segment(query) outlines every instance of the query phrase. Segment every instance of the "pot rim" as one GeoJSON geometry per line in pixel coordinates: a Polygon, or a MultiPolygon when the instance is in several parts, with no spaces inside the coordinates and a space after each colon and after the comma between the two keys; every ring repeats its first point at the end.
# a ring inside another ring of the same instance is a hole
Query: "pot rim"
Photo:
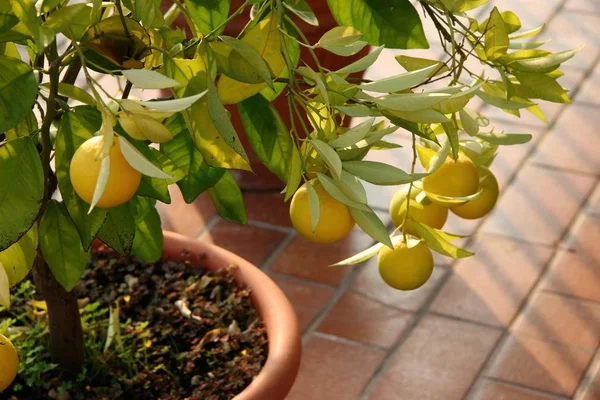
{"type": "Polygon", "coordinates": [[[300,366],[302,346],[299,325],[295,311],[286,296],[270,277],[248,261],[218,246],[195,239],[171,231],[164,231],[163,258],[172,259],[182,258],[180,252],[183,248],[194,253],[192,257],[207,255],[202,265],[212,270],[227,266],[234,265],[238,266],[231,271],[237,283],[247,285],[251,290],[251,298],[256,309],[263,320],[267,332],[268,342],[268,354],[266,362],[260,372],[246,389],[236,396],[234,400],[269,400],[284,399],[291,389],[300,366]]]}

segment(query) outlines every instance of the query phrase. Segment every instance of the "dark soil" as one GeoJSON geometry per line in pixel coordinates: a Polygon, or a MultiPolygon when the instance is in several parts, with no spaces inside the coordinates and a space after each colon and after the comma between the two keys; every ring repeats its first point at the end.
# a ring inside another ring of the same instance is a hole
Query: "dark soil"
{"type": "MultiPolygon", "coordinates": [[[[245,388],[260,371],[267,357],[267,339],[264,327],[251,303],[249,289],[238,287],[230,274],[225,269],[215,274],[192,268],[189,262],[161,262],[150,264],[133,257],[122,257],[103,247],[94,253],[89,266],[76,290],[83,303],[88,303],[89,314],[84,314],[84,328],[86,332],[87,358],[85,373],[70,382],[55,369],[42,375],[31,388],[20,375],[7,393],[0,394],[0,398],[17,399],[111,399],[191,399],[212,400],[231,399],[245,388]],[[121,332],[115,335],[108,350],[104,351],[110,317],[107,310],[119,310],[119,322],[112,327],[121,332]]],[[[17,302],[10,312],[17,313],[30,304],[17,302]]],[[[49,354],[42,354],[43,361],[50,362],[49,354]]]]}

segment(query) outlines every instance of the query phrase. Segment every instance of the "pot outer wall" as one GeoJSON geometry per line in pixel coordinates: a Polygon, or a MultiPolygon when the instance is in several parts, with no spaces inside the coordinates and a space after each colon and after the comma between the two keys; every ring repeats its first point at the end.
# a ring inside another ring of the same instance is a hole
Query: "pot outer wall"
{"type": "Polygon", "coordinates": [[[252,264],[238,256],[215,245],[189,238],[173,232],[164,231],[164,237],[163,260],[179,260],[188,259],[181,254],[182,250],[190,250],[192,257],[191,261],[213,271],[223,267],[234,265],[238,267],[232,270],[235,280],[241,285],[245,285],[251,288],[251,298],[266,327],[268,339],[268,358],[260,373],[246,389],[233,400],[284,400],[291,388],[297,375],[300,364],[302,346],[298,322],[295,312],[288,299],[274,282],[264,273],[252,264]]]}
{"type": "MultiPolygon", "coordinates": [[[[232,171],[242,189],[248,191],[280,191],[285,187],[285,183],[267,169],[259,160],[245,134],[239,134],[240,140],[248,155],[251,166],[254,172],[244,171],[232,171]]],[[[313,26],[294,16],[294,21],[305,34],[311,44],[316,43],[324,33],[338,25],[330,11],[326,0],[307,0],[319,21],[319,26],[313,26]]],[[[323,49],[314,49],[321,66],[333,71],[337,70],[365,56],[369,51],[369,45],[354,56],[344,57],[336,55],[323,49]]],[[[244,13],[231,21],[227,26],[224,34],[230,36],[237,37],[249,19],[249,8],[244,13]]],[[[287,88],[273,103],[289,129],[291,128],[290,117],[286,98],[287,88]]],[[[233,125],[238,133],[243,132],[243,127],[237,106],[226,106],[231,115],[233,125]]],[[[316,65],[309,52],[305,47],[300,46],[301,52],[300,59],[312,68],[316,70],[316,65]]],[[[190,33],[183,15],[179,17],[174,24],[185,30],[189,37],[190,33]]],[[[243,0],[232,0],[230,10],[236,10],[243,4],[243,0]]],[[[163,0],[163,11],[169,8],[171,0],[163,0]]],[[[344,126],[349,126],[351,119],[347,117],[344,121],[344,126]]],[[[363,73],[358,73],[351,76],[362,78],[363,73]]],[[[304,118],[306,126],[310,126],[308,119],[304,118]]]]}

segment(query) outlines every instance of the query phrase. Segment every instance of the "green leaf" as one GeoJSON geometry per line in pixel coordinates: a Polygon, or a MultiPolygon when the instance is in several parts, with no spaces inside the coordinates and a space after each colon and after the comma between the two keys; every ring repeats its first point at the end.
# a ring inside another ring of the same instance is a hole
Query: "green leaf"
{"type": "Polygon", "coordinates": [[[510,39],[513,40],[524,38],[532,37],[535,36],[540,33],[543,29],[545,25],[543,24],[538,27],[530,30],[519,33],[514,33],[509,36],[510,39]]]}
{"type": "Polygon", "coordinates": [[[365,117],[382,115],[376,110],[361,104],[354,104],[350,105],[337,105],[333,107],[348,116],[353,117],[365,117]]]}
{"type": "Polygon", "coordinates": [[[225,169],[211,167],[204,160],[200,152],[196,149],[192,138],[181,114],[177,114],[166,121],[165,125],[174,135],[173,139],[161,145],[160,151],[170,158],[177,168],[182,171],[184,177],[177,182],[186,203],[190,204],[203,192],[217,183],[225,173],[225,169]]]}
{"type": "Polygon", "coordinates": [[[84,250],[88,250],[103,224],[107,214],[107,209],[96,208],[88,215],[89,206],[75,192],[71,183],[69,173],[71,160],[76,150],[87,140],[93,137],[94,133],[99,130],[102,122],[100,113],[96,107],[86,106],[79,106],[66,112],[61,121],[55,143],[55,158],[56,174],[61,195],[68,212],[78,230],[84,250]]]}
{"type": "Polygon", "coordinates": [[[163,233],[161,227],[161,222],[159,214],[154,206],[150,206],[150,210],[144,213],[146,205],[141,202],[148,201],[138,197],[132,205],[135,222],[135,235],[131,252],[136,256],[148,262],[157,262],[161,257],[163,249],[163,233]]]}
{"type": "Polygon", "coordinates": [[[389,77],[376,81],[364,84],[360,86],[361,90],[384,93],[388,93],[401,91],[410,88],[423,82],[433,75],[439,68],[439,65],[433,65],[417,70],[389,77]]]}
{"type": "Polygon", "coordinates": [[[505,11],[501,13],[501,14],[507,29],[508,33],[511,34],[517,31],[521,28],[521,22],[519,17],[514,12],[510,11],[505,11]]]}
{"type": "MultiPolygon", "coordinates": [[[[345,266],[349,266],[358,264],[378,255],[380,251],[385,245],[381,243],[376,243],[376,244],[363,251],[337,263],[330,265],[330,267],[345,266]]],[[[398,236],[394,236],[390,238],[394,248],[404,241],[402,234],[398,236]]],[[[413,247],[411,244],[415,243],[414,246],[420,242],[420,239],[408,238],[409,247],[413,247]]]]}
{"type": "Polygon", "coordinates": [[[33,111],[29,111],[25,117],[21,119],[17,125],[13,128],[7,131],[6,134],[7,141],[10,141],[20,137],[24,137],[29,136],[38,129],[38,124],[37,119],[33,111]]]}
{"type": "Polygon", "coordinates": [[[232,172],[226,171],[222,178],[212,188],[208,189],[211,199],[217,211],[221,217],[228,221],[244,224],[247,224],[247,216],[242,194],[240,188],[231,173],[232,172]]]}
{"type": "Polygon", "coordinates": [[[420,70],[434,65],[438,67],[432,76],[437,76],[450,71],[448,67],[444,63],[440,61],[408,56],[404,55],[399,55],[394,58],[404,68],[408,71],[420,70]]]}
{"type": "Polygon", "coordinates": [[[384,163],[372,161],[345,161],[342,168],[361,179],[377,185],[398,185],[413,182],[425,176],[427,174],[410,174],[396,167],[384,163]]]}
{"type": "Polygon", "coordinates": [[[335,150],[326,143],[321,141],[317,139],[314,139],[309,141],[319,156],[325,163],[330,171],[335,177],[339,179],[341,178],[342,164],[341,160],[335,150]]]}
{"type": "Polygon", "coordinates": [[[37,225],[34,224],[30,230],[15,243],[5,250],[0,253],[0,264],[4,266],[10,287],[14,286],[24,279],[32,268],[37,255],[38,239],[38,232],[37,225]]]}
{"type": "Polygon", "coordinates": [[[85,4],[75,4],[62,7],[53,12],[52,12],[44,24],[44,27],[63,33],[67,37],[72,40],[80,40],[84,35],[88,29],[91,23],[91,18],[92,8],[85,4]]]}
{"type": "MultiPolygon", "coordinates": [[[[206,35],[211,32],[220,25],[227,19],[230,7],[230,0],[186,0],[185,5],[190,15],[192,22],[203,35],[206,35]]],[[[224,26],[215,33],[218,35],[224,30],[224,26]]]]}
{"type": "Polygon", "coordinates": [[[9,280],[6,272],[1,261],[0,263],[0,306],[9,309],[11,304],[10,291],[9,280]]]}
{"type": "Polygon", "coordinates": [[[549,41],[545,40],[547,41],[533,42],[511,42],[508,49],[519,50],[535,49],[540,47],[547,43],[549,41]]]}
{"type": "MultiPolygon", "coordinates": [[[[95,105],[96,103],[95,99],[86,91],[76,86],[70,84],[64,83],[59,83],[58,88],[58,94],[74,100],[80,101],[82,103],[88,105],[95,105]]],[[[49,84],[42,85],[49,88],[49,84]]]]}
{"type": "Polygon", "coordinates": [[[2,227],[0,231],[0,251],[4,250],[16,242],[28,231],[38,218],[44,193],[44,176],[41,161],[34,141],[27,137],[22,137],[11,141],[0,147],[0,219],[2,227]]]}
{"type": "Polygon", "coordinates": [[[324,34],[316,44],[317,47],[321,47],[327,49],[334,47],[343,47],[351,45],[357,41],[362,37],[362,33],[358,30],[350,26],[338,26],[331,29],[324,34]]]}
{"type": "Polygon", "coordinates": [[[494,60],[503,56],[507,52],[510,41],[508,37],[509,32],[500,12],[498,11],[497,7],[494,7],[490,14],[488,22],[482,26],[485,32],[485,47],[486,57],[490,60],[494,60]]]}
{"type": "Polygon", "coordinates": [[[40,223],[39,241],[43,256],[56,280],[69,292],[75,287],[86,267],[89,257],[89,251],[85,251],[82,246],[78,232],[69,215],[63,203],[51,199],[40,223]]]}
{"type": "Polygon", "coordinates": [[[394,94],[373,99],[374,102],[381,107],[394,111],[407,112],[411,112],[430,109],[444,100],[449,99],[452,95],[445,93],[429,93],[425,92],[425,93],[394,94]]]}
{"type": "Polygon", "coordinates": [[[512,145],[523,144],[528,142],[532,139],[532,135],[530,134],[490,133],[481,132],[476,136],[483,140],[490,143],[500,145],[512,145]]]}
{"type": "Polygon", "coordinates": [[[372,50],[369,54],[354,62],[336,71],[337,74],[345,74],[356,73],[364,70],[372,65],[377,59],[381,53],[385,46],[380,46],[372,50]]]}
{"type": "Polygon", "coordinates": [[[377,46],[383,45],[387,48],[398,48],[402,49],[417,48],[428,48],[429,45],[425,36],[419,15],[409,0],[385,0],[381,1],[365,0],[327,0],[330,9],[339,25],[353,27],[361,32],[370,45],[377,46]]]}
{"type": "Polygon", "coordinates": [[[479,131],[480,126],[478,120],[483,116],[475,111],[464,108],[459,111],[460,121],[464,130],[471,136],[476,135],[479,131]]]}
{"type": "Polygon", "coordinates": [[[310,209],[312,231],[315,231],[319,221],[320,217],[320,204],[318,195],[311,182],[306,183],[310,209]]]}
{"type": "Polygon", "coordinates": [[[364,138],[368,134],[371,129],[373,125],[374,120],[375,119],[371,118],[348,130],[341,135],[334,139],[329,141],[329,145],[335,148],[344,148],[355,144],[364,138]]]}
{"type": "Polygon", "coordinates": [[[542,74],[519,72],[515,72],[515,76],[521,84],[519,88],[518,95],[522,97],[535,98],[558,103],[565,103],[569,104],[572,102],[566,92],[556,80],[546,75],[542,74]]]}
{"type": "Polygon", "coordinates": [[[272,172],[279,177],[282,181],[286,181],[290,173],[290,167],[289,163],[293,153],[298,151],[291,137],[288,129],[274,106],[261,95],[257,94],[239,103],[238,107],[242,123],[248,139],[260,161],[272,172]]]}
{"type": "Polygon", "coordinates": [[[37,95],[37,83],[32,68],[27,64],[18,59],[2,55],[0,55],[0,88],[0,132],[4,132],[16,126],[19,122],[31,109],[37,95]]]}
{"type": "Polygon", "coordinates": [[[545,50],[537,49],[527,49],[523,50],[518,50],[514,52],[504,55],[500,60],[504,63],[509,64],[516,61],[534,58],[547,56],[551,54],[551,53],[545,50]]]}
{"type": "Polygon", "coordinates": [[[285,196],[284,201],[288,201],[293,195],[302,182],[303,167],[302,163],[302,159],[299,151],[293,151],[291,159],[289,166],[289,174],[287,178],[287,184],[285,190],[285,196]]]}
{"type": "Polygon", "coordinates": [[[363,204],[367,204],[367,195],[363,185],[356,176],[344,170],[342,172],[342,177],[341,181],[337,181],[342,189],[346,194],[350,193],[352,197],[350,198],[356,199],[357,202],[363,204]]]}
{"type": "Polygon", "coordinates": [[[156,71],[141,69],[130,69],[128,70],[122,70],[121,73],[136,87],[143,89],[164,89],[179,86],[181,83],[162,74],[156,71]]]}
{"type": "MultiPolygon", "coordinates": [[[[431,109],[424,109],[417,111],[400,111],[390,110],[390,113],[399,118],[408,121],[418,123],[429,124],[449,122],[450,120],[444,114],[439,111],[431,109]]],[[[417,130],[419,136],[432,140],[432,138],[424,133],[422,130],[417,130]]],[[[394,121],[395,125],[397,123],[394,121]]],[[[417,134],[416,132],[413,133],[417,134]]]]}
{"type": "Polygon", "coordinates": [[[455,161],[458,157],[459,146],[458,135],[457,127],[455,126],[454,122],[449,122],[447,123],[443,123],[442,126],[446,134],[451,147],[453,160],[454,159],[455,161]]]}
{"type": "Polygon", "coordinates": [[[443,114],[453,114],[464,108],[468,103],[485,82],[483,81],[470,87],[466,86],[461,87],[459,91],[451,94],[450,98],[447,99],[441,102],[434,107],[435,110],[439,111],[443,114]]]}
{"type": "Polygon", "coordinates": [[[366,211],[361,209],[351,208],[350,211],[353,218],[362,230],[375,240],[391,248],[393,248],[392,242],[390,238],[386,227],[378,216],[370,208],[366,211]]]}
{"type": "MultiPolygon", "coordinates": [[[[271,75],[271,71],[267,63],[259,53],[254,48],[242,41],[228,36],[222,36],[221,39],[226,43],[232,47],[234,52],[236,52],[244,59],[248,62],[247,66],[254,69],[256,73],[263,81],[267,83],[269,87],[273,88],[273,81],[271,75]]],[[[250,82],[253,83],[260,83],[258,82],[250,82]]]]}
{"type": "MultiPolygon", "coordinates": [[[[451,149],[451,144],[449,140],[445,140],[439,150],[433,154],[427,163],[424,156],[421,160],[421,161],[429,174],[431,174],[439,169],[443,164],[447,158],[450,153],[451,149]]],[[[431,153],[427,154],[431,156],[431,153]]],[[[425,156],[425,154],[427,153],[423,152],[425,156]]]]}
{"type": "Polygon", "coordinates": [[[436,229],[431,228],[412,219],[413,225],[418,234],[424,241],[427,246],[433,250],[443,255],[451,257],[455,259],[469,257],[475,254],[458,247],[449,242],[444,236],[442,232],[436,229]]]}
{"type": "Polygon", "coordinates": [[[209,77],[207,82],[208,88],[208,93],[207,97],[208,113],[211,119],[221,136],[222,140],[246,161],[248,162],[248,157],[231,122],[229,115],[219,97],[217,90],[212,80],[209,77]]]}
{"type": "Polygon", "coordinates": [[[516,61],[510,64],[514,69],[525,72],[548,73],[558,68],[561,64],[570,59],[582,49],[582,47],[579,48],[565,51],[553,54],[549,56],[525,60],[516,61]]]}
{"type": "Polygon", "coordinates": [[[284,7],[285,7],[305,22],[311,25],[315,26],[319,26],[319,22],[309,5],[305,0],[288,0],[282,3],[284,7]]]}
{"type": "Polygon", "coordinates": [[[121,255],[126,255],[130,254],[133,246],[136,229],[136,225],[132,211],[132,206],[133,200],[117,207],[110,208],[106,219],[97,237],[121,255]]]}
{"type": "Polygon", "coordinates": [[[357,196],[352,194],[348,195],[349,188],[342,188],[342,182],[339,180],[335,180],[321,173],[316,173],[319,181],[327,193],[333,197],[336,200],[350,207],[352,207],[366,211],[369,209],[367,205],[356,201],[359,200],[357,196]]]}
{"type": "Polygon", "coordinates": [[[161,111],[166,112],[178,112],[186,110],[203,97],[207,92],[206,90],[199,93],[186,97],[171,100],[153,101],[138,101],[139,104],[146,107],[151,110],[161,111]]]}
{"type": "Polygon", "coordinates": [[[528,100],[522,99],[518,99],[514,98],[510,100],[506,100],[506,96],[502,97],[498,96],[482,91],[478,91],[477,96],[487,103],[495,107],[505,109],[512,110],[516,110],[530,107],[536,104],[528,100]]]}

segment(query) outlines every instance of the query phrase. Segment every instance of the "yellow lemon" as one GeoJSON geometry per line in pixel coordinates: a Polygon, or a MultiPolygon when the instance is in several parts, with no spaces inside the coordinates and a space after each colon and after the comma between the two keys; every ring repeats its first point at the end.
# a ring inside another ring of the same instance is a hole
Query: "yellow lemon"
{"type": "MultiPolygon", "coordinates": [[[[137,190],[141,180],[141,173],[134,169],[126,160],[121,152],[119,143],[116,139],[110,152],[110,172],[108,181],[104,192],[97,204],[98,207],[114,207],[125,203],[130,200],[137,190]]],[[[102,146],[103,136],[95,136],[82,144],[76,151],[71,161],[70,168],[70,179],[76,193],[87,203],[91,203],[101,167],[101,160],[96,160],[96,155],[102,146]]]]}
{"type": "Polygon", "coordinates": [[[434,263],[433,256],[429,248],[422,242],[413,247],[408,248],[405,242],[398,245],[393,249],[384,246],[379,252],[378,263],[379,272],[383,280],[390,286],[396,289],[403,290],[413,290],[425,284],[432,274],[434,263]]]}
{"type": "MultiPolygon", "coordinates": [[[[413,219],[430,227],[437,229],[441,229],[445,223],[448,215],[448,209],[431,201],[420,188],[413,187],[410,192],[409,216],[413,219]]],[[[404,221],[407,205],[406,201],[409,189],[409,185],[405,185],[396,192],[390,204],[390,213],[394,227],[401,227],[404,221]]],[[[417,236],[417,232],[414,227],[414,225],[410,220],[407,221],[406,232],[411,234],[417,236]]]]}
{"type": "Polygon", "coordinates": [[[481,178],[480,183],[481,193],[477,198],[457,207],[452,207],[451,211],[458,216],[467,219],[477,219],[482,217],[489,213],[494,207],[497,201],[499,194],[499,186],[495,177],[491,171],[481,166],[478,171],[481,178]]]}
{"type": "Polygon", "coordinates": [[[320,184],[315,189],[319,199],[320,211],[320,218],[315,230],[312,229],[310,207],[306,182],[293,196],[290,207],[290,218],[295,229],[308,240],[319,243],[331,243],[342,239],[348,235],[355,225],[355,222],[347,206],[339,202],[329,195],[320,184]]]}
{"type": "Polygon", "coordinates": [[[18,370],[18,356],[15,348],[8,338],[0,334],[0,392],[8,388],[15,378],[18,370]]]}
{"type": "MultiPolygon", "coordinates": [[[[470,158],[460,152],[458,158],[455,162],[450,156],[445,160],[441,167],[432,174],[423,178],[423,187],[426,192],[431,193],[435,195],[449,197],[465,197],[475,194],[479,189],[479,178],[477,168],[470,158]]],[[[447,206],[446,202],[438,200],[432,197],[432,200],[439,204],[447,206]]]]}

